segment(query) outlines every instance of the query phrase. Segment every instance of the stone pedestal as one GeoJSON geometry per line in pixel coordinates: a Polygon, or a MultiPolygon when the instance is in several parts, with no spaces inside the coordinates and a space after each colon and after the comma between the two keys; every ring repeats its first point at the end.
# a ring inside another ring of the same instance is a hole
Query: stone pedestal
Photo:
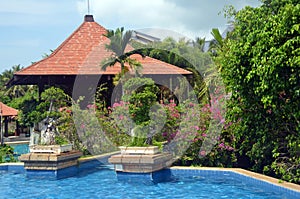
{"type": "Polygon", "coordinates": [[[109,158],[110,163],[115,165],[115,170],[118,171],[126,172],[139,173],[148,173],[160,170],[169,166],[170,166],[172,156],[169,154],[162,153],[158,153],[158,154],[147,155],[123,154],[115,155],[109,158]]]}
{"type": "Polygon", "coordinates": [[[25,167],[27,177],[32,178],[48,178],[52,179],[52,178],[56,179],[68,177],[76,175],[77,173],[78,158],[83,154],[78,151],[71,151],[59,154],[55,153],[50,153],[43,151],[45,152],[34,152],[26,154],[22,154],[19,158],[20,161],[24,162],[24,169],[25,167]]]}
{"type": "Polygon", "coordinates": [[[29,146],[30,152],[35,153],[53,153],[58,154],[67,152],[72,151],[73,147],[73,145],[71,144],[67,144],[63,145],[33,145],[29,146]]]}
{"type": "Polygon", "coordinates": [[[170,178],[170,176],[161,177],[157,174],[166,174],[162,172],[158,172],[165,168],[170,166],[172,162],[172,158],[171,154],[165,153],[160,153],[157,147],[155,147],[150,150],[146,148],[140,147],[134,148],[136,147],[129,147],[128,150],[124,150],[124,148],[121,148],[121,154],[114,155],[109,158],[109,163],[113,164],[119,180],[126,180],[130,181],[134,180],[135,181],[139,179],[148,179],[156,182],[165,180],[170,178]],[[159,177],[153,180],[153,176],[157,176],[159,177]],[[145,153],[142,152],[145,151],[145,153]]]}
{"type": "Polygon", "coordinates": [[[136,154],[151,155],[160,153],[159,148],[156,146],[140,147],[128,147],[123,146],[119,147],[119,148],[121,152],[121,154],[132,154],[132,155],[136,154]]]}

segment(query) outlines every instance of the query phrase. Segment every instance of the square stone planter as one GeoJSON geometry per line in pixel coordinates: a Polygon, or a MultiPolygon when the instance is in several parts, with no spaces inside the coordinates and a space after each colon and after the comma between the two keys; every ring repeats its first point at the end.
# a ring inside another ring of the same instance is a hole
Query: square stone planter
{"type": "Polygon", "coordinates": [[[115,171],[118,173],[122,172],[134,174],[139,173],[146,173],[150,174],[157,171],[161,170],[171,165],[172,161],[172,155],[168,153],[163,153],[159,151],[159,147],[155,146],[150,146],[148,147],[119,147],[122,153],[114,155],[109,158],[109,163],[114,164],[115,171]]]}
{"type": "Polygon", "coordinates": [[[160,151],[159,152],[159,147],[157,146],[140,147],[139,147],[128,147],[122,146],[118,148],[121,150],[121,154],[128,154],[137,155],[141,154],[148,155],[158,154],[160,151]]]}
{"type": "Polygon", "coordinates": [[[31,153],[49,153],[60,154],[66,152],[72,151],[73,147],[73,145],[71,144],[68,144],[64,145],[31,145],[30,148],[29,147],[31,153]]]}
{"type": "MultiPolygon", "coordinates": [[[[53,179],[59,179],[73,176],[78,173],[78,158],[83,155],[81,152],[74,150],[64,153],[59,154],[51,152],[44,152],[49,150],[48,149],[44,149],[44,145],[38,152],[34,152],[23,154],[19,157],[19,161],[24,162],[24,167],[26,171],[26,176],[30,178],[35,178],[42,179],[40,178],[53,179]]],[[[32,150],[38,150],[37,148],[32,150]]]]}

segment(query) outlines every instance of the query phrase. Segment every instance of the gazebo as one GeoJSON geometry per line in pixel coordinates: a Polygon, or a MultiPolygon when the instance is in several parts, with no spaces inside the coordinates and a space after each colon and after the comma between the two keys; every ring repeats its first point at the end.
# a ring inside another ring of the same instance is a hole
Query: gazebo
{"type": "Polygon", "coordinates": [[[18,114],[18,110],[15,109],[4,104],[5,103],[0,102],[0,120],[1,136],[1,143],[2,145],[3,137],[3,120],[4,122],[4,136],[7,137],[8,137],[8,126],[9,118],[12,117],[17,116],[18,114]]]}
{"type": "MultiPolygon", "coordinates": [[[[110,43],[110,39],[104,36],[107,30],[96,22],[91,14],[84,17],[84,22],[49,56],[15,73],[12,79],[8,82],[7,86],[10,87],[14,85],[38,85],[40,93],[44,90],[46,86],[58,86],[65,90],[66,93],[72,95],[76,79],[80,78],[84,80],[85,83],[96,81],[100,83],[106,83],[112,86],[113,82],[112,78],[122,70],[119,64],[109,67],[104,71],[100,68],[101,62],[113,54],[105,48],[105,45],[110,43]]],[[[140,62],[143,67],[141,72],[144,76],[157,77],[167,79],[180,75],[188,76],[192,75],[192,72],[183,69],[159,60],[149,57],[142,57],[139,55],[133,55],[136,60],[140,62]]]]}

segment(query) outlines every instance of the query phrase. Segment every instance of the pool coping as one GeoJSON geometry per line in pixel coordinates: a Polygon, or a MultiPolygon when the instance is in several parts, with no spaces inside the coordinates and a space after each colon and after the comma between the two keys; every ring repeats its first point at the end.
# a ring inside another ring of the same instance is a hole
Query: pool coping
{"type": "Polygon", "coordinates": [[[3,143],[9,145],[20,144],[28,144],[31,142],[29,141],[8,141],[6,142],[3,143]]]}
{"type": "Polygon", "coordinates": [[[176,166],[172,166],[174,167],[170,167],[170,169],[187,170],[185,169],[192,170],[201,170],[220,171],[227,171],[232,172],[248,177],[253,178],[257,180],[272,184],[276,186],[282,187],[296,192],[300,194],[300,185],[293,183],[288,182],[275,178],[261,174],[257,173],[247,170],[239,168],[229,168],[209,167],[194,167],[176,166]]]}
{"type": "Polygon", "coordinates": [[[0,163],[0,167],[3,166],[24,166],[24,163],[22,162],[9,162],[7,163],[0,163]]]}
{"type": "Polygon", "coordinates": [[[119,154],[121,152],[119,151],[114,151],[116,152],[112,152],[99,155],[85,157],[81,157],[77,160],[81,163],[92,161],[94,160],[105,159],[113,155],[119,154]]]}

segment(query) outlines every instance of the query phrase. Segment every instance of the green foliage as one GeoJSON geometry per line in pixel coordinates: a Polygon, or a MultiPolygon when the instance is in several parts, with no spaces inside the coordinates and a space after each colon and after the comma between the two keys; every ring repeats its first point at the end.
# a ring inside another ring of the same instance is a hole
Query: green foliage
{"type": "Polygon", "coordinates": [[[0,163],[11,162],[16,162],[16,161],[13,155],[14,153],[13,148],[11,146],[4,144],[5,145],[1,145],[0,148],[0,163]]]}
{"type": "Polygon", "coordinates": [[[64,107],[59,109],[59,110],[61,114],[59,118],[57,120],[57,126],[59,134],[59,135],[55,137],[55,140],[57,144],[61,144],[72,143],[74,148],[75,149],[81,151],[85,155],[91,154],[87,151],[87,149],[82,143],[80,138],[77,133],[76,127],[73,119],[72,112],[72,108],[70,107],[64,107]]]}
{"type": "Polygon", "coordinates": [[[64,137],[60,135],[56,135],[55,138],[55,144],[60,145],[64,145],[69,143],[69,141],[64,137]]]}
{"type": "Polygon", "coordinates": [[[60,118],[61,114],[58,110],[58,109],[66,106],[71,103],[70,97],[66,95],[62,89],[53,87],[51,87],[42,92],[41,95],[41,100],[42,100],[36,108],[35,111],[32,111],[31,114],[34,123],[37,123],[48,117],[51,118],[55,119],[60,118]]]}
{"type": "Polygon", "coordinates": [[[146,142],[147,134],[149,134],[149,128],[147,128],[148,123],[146,122],[145,122],[141,124],[136,126],[133,130],[133,136],[131,141],[129,145],[130,146],[139,146],[144,147],[142,146],[147,146],[153,143],[148,143],[146,142]]]}
{"type": "Polygon", "coordinates": [[[17,65],[8,70],[6,70],[1,74],[0,75],[0,101],[18,110],[19,110],[18,119],[20,125],[23,126],[30,126],[32,123],[32,116],[30,115],[31,111],[35,109],[38,103],[37,102],[37,88],[36,86],[28,85],[16,85],[9,88],[5,86],[13,76],[14,73],[17,72],[23,68],[19,66],[21,65],[17,65]]]}
{"type": "Polygon", "coordinates": [[[8,104],[10,102],[10,98],[6,95],[5,96],[5,91],[0,91],[0,101],[4,103],[4,104],[8,104]]]}
{"type": "Polygon", "coordinates": [[[8,105],[19,110],[18,115],[18,120],[20,125],[25,126],[32,126],[32,125],[36,119],[35,116],[37,113],[36,114],[36,109],[38,105],[38,93],[33,91],[34,92],[26,92],[26,93],[23,97],[15,98],[11,101],[8,105]]]}
{"type": "Polygon", "coordinates": [[[169,36],[161,42],[155,42],[144,45],[140,44],[136,42],[132,42],[133,47],[141,50],[143,54],[163,61],[172,64],[190,71],[193,73],[193,77],[189,83],[193,86],[194,90],[198,95],[199,100],[202,100],[204,98],[208,98],[208,94],[207,85],[206,81],[210,81],[207,72],[207,71],[212,70],[216,67],[215,66],[212,60],[209,52],[204,52],[204,44],[203,46],[204,39],[196,38],[195,42],[186,41],[185,39],[181,39],[177,41],[169,36]]]}
{"type": "Polygon", "coordinates": [[[299,26],[300,16],[300,6],[298,1],[290,0],[264,0],[262,6],[257,8],[247,7],[236,13],[234,25],[235,29],[224,42],[222,47],[218,52],[217,64],[219,62],[224,82],[226,83],[228,92],[232,93],[228,108],[227,118],[236,124],[233,132],[236,139],[235,144],[238,150],[239,157],[238,160],[241,165],[243,159],[248,158],[250,161],[246,163],[246,167],[251,168],[255,171],[262,172],[290,181],[299,183],[300,153],[299,155],[300,117],[299,103],[300,99],[300,53],[299,49],[300,43],[300,30],[299,26]]]}
{"type": "MultiPolygon", "coordinates": [[[[105,153],[118,150],[114,146],[109,139],[111,132],[105,132],[106,128],[101,127],[104,118],[98,118],[96,112],[97,107],[94,105],[90,105],[85,109],[80,109],[79,102],[75,103],[74,101],[72,108],[72,115],[74,127],[76,128],[76,135],[82,146],[86,149],[85,151],[91,154],[96,155],[105,153]]],[[[101,113],[102,117],[105,117],[102,115],[101,113]]]]}
{"type": "MultiPolygon", "coordinates": [[[[125,94],[122,99],[129,102],[129,110],[130,117],[137,126],[133,130],[134,135],[132,145],[138,146],[138,145],[142,146],[142,145],[146,144],[146,138],[149,137],[150,131],[149,127],[151,118],[149,113],[151,108],[156,103],[157,99],[157,95],[159,88],[155,84],[153,80],[149,78],[130,78],[124,85],[125,94]]],[[[151,144],[152,140],[150,140],[147,144],[151,144]]]]}
{"type": "Polygon", "coordinates": [[[217,46],[222,47],[223,43],[223,39],[221,34],[217,28],[213,28],[211,33],[215,40],[217,44],[217,46]]]}
{"type": "Polygon", "coordinates": [[[156,103],[157,99],[157,94],[159,90],[159,89],[155,84],[153,80],[149,78],[130,78],[124,85],[124,89],[126,93],[126,95],[122,99],[126,101],[128,98],[129,106],[129,112],[134,122],[138,125],[139,125],[150,120],[149,112],[151,107],[156,103]]]}
{"type": "Polygon", "coordinates": [[[16,85],[9,88],[5,86],[12,78],[14,73],[19,71],[23,68],[19,65],[16,65],[11,68],[12,69],[6,70],[1,74],[0,75],[0,93],[4,94],[2,95],[0,95],[0,100],[5,103],[8,103],[15,98],[19,98],[24,96],[27,92],[31,92],[36,89],[36,87],[31,85],[16,85]]]}
{"type": "Polygon", "coordinates": [[[133,31],[126,31],[124,34],[124,28],[122,27],[123,28],[118,28],[114,31],[115,30],[108,30],[106,34],[103,35],[109,39],[110,39],[110,43],[105,45],[105,48],[113,53],[111,56],[101,62],[101,69],[105,71],[107,67],[112,66],[113,66],[117,63],[121,64],[121,69],[120,74],[117,75],[114,80],[117,84],[120,78],[128,72],[130,68],[135,70],[135,76],[139,76],[139,71],[142,66],[137,60],[130,57],[130,55],[135,54],[141,54],[137,51],[127,52],[126,47],[128,47],[129,42],[131,38],[132,32],[133,31]]]}
{"type": "MultiPolygon", "coordinates": [[[[190,144],[183,156],[174,164],[179,165],[190,165],[224,167],[235,167],[237,161],[235,151],[234,140],[231,129],[233,128],[233,123],[225,123],[225,107],[226,103],[225,96],[218,91],[212,96],[210,101],[198,105],[188,101],[186,101],[178,106],[181,114],[180,121],[181,122],[180,131],[177,130],[177,134],[179,133],[187,136],[190,144]]],[[[174,122],[178,124],[178,121],[174,122]]]]}

